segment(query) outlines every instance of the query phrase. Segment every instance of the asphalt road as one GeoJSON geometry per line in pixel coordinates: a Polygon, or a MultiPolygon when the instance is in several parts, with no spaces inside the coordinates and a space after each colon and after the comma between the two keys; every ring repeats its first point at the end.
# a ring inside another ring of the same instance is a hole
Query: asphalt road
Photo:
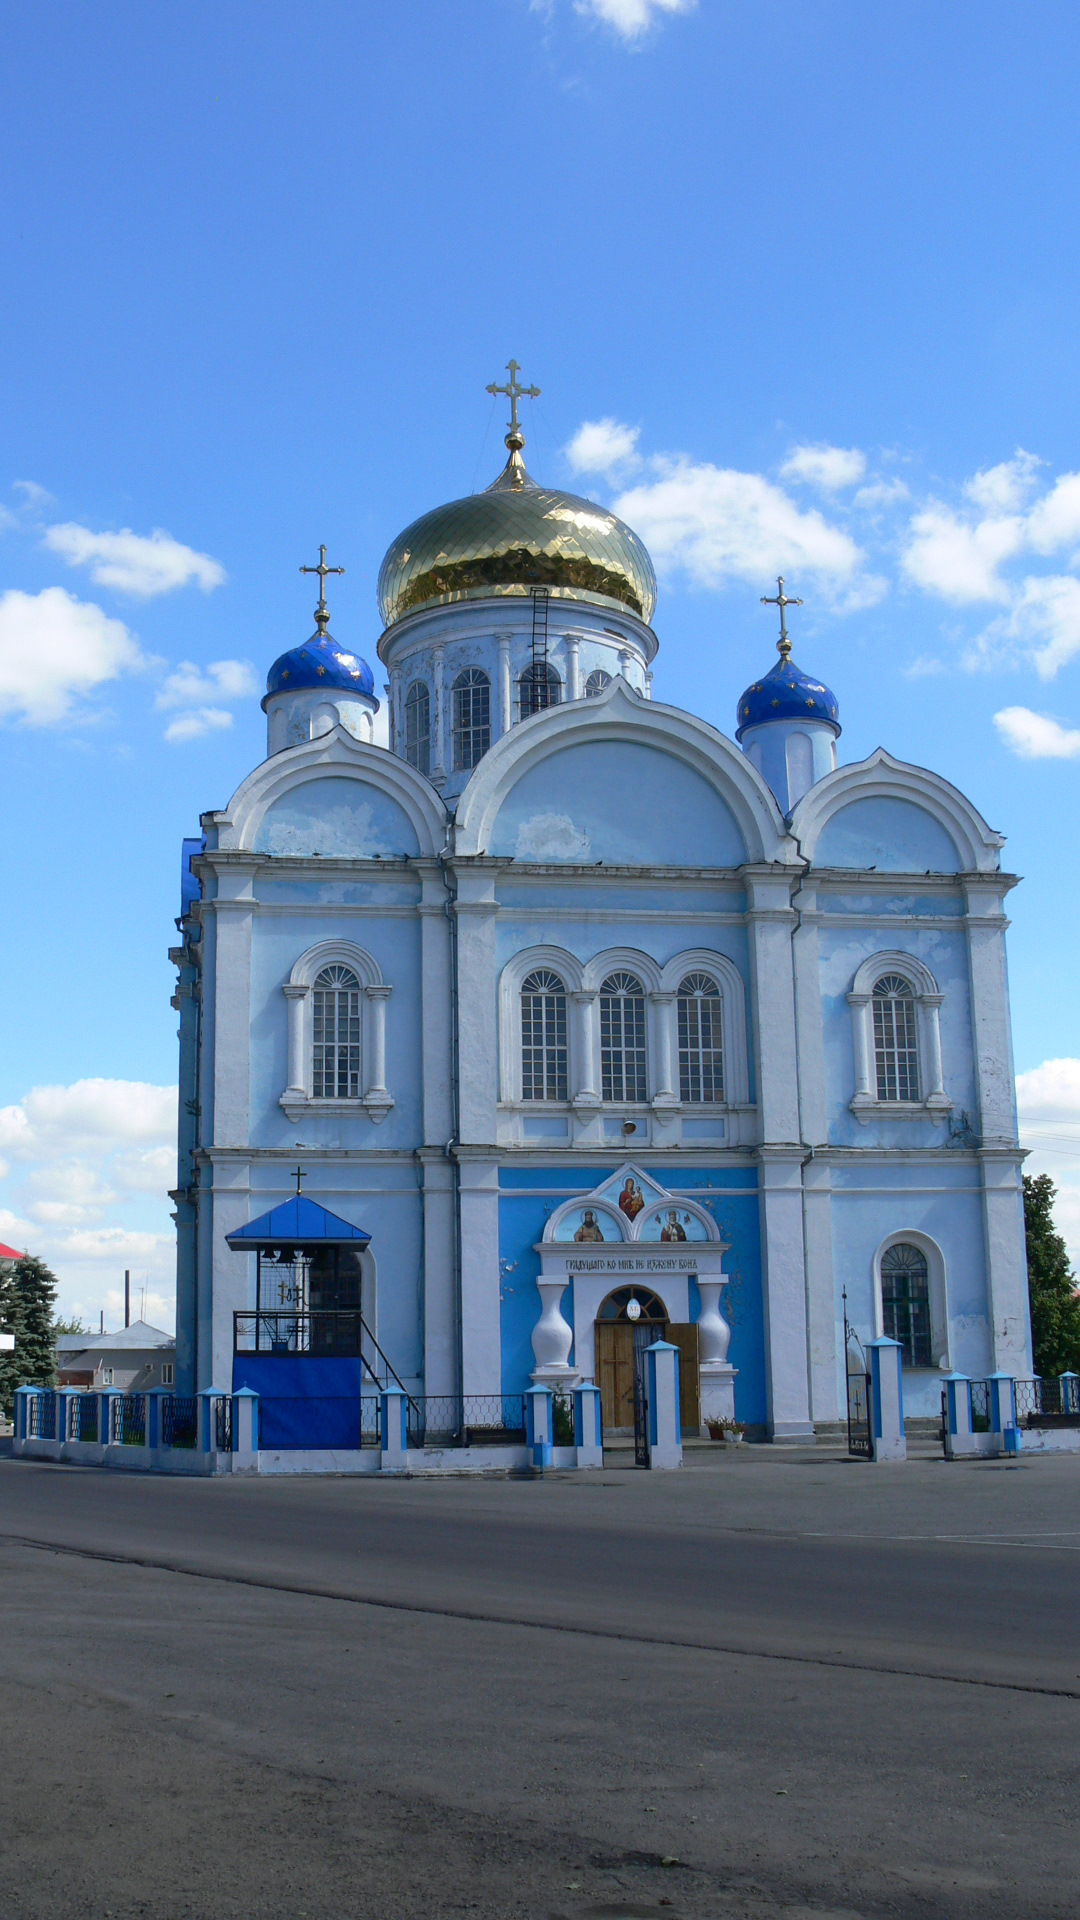
{"type": "Polygon", "coordinates": [[[0,1460],[0,1707],[5,1764],[0,1819],[0,1908],[7,1916],[306,1916],[526,1916],[658,1913],[693,1920],[808,1915],[1039,1916],[1080,1914],[1075,1814],[1080,1700],[1080,1457],[878,1468],[815,1455],[750,1449],[695,1457],[680,1475],[621,1469],[535,1481],[181,1481],[0,1460]]]}

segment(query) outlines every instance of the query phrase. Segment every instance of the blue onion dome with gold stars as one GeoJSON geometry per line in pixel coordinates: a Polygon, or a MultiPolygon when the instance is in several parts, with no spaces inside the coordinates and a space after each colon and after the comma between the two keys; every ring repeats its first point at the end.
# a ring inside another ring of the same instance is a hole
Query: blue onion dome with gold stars
{"type": "Polygon", "coordinates": [[[529,474],[521,457],[524,439],[516,408],[519,397],[539,397],[539,388],[521,386],[516,379],[518,363],[509,362],[510,384],[489,386],[488,392],[510,396],[511,426],[504,440],[510,454],[504,469],[485,490],[428,511],[403,531],[387,550],[378,578],[378,602],[385,629],[417,609],[480,598],[527,596],[541,587],[554,599],[586,600],[630,611],[648,625],[656,604],[656,580],[650,557],[639,537],[610,510],[579,496],[539,485],[529,474]]]}
{"type": "Polygon", "coordinates": [[[311,639],[281,655],[273,664],[267,676],[267,698],[277,693],[310,689],[343,689],[374,697],[374,682],[372,669],[364,659],[342,647],[328,632],[318,631],[311,639]]]}
{"type": "Polygon", "coordinates": [[[823,721],[831,725],[837,737],[841,733],[836,696],[825,685],[802,672],[790,658],[781,658],[770,671],[745,690],[738,703],[736,738],[740,740],[748,729],[770,721],[801,719],[823,721]]]}

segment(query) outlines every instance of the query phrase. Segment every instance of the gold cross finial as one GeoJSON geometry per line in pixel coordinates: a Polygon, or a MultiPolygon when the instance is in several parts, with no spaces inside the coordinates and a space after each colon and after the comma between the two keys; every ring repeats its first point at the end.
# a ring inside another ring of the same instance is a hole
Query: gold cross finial
{"type": "Polygon", "coordinates": [[[485,390],[494,396],[505,395],[510,399],[511,417],[505,443],[511,452],[520,451],[525,443],[517,412],[517,402],[520,397],[540,397],[541,390],[535,386],[524,387],[516,380],[520,368],[516,360],[512,359],[506,366],[510,377],[509,382],[505,384],[490,383],[485,390]]]}
{"type": "Polygon", "coordinates": [[[329,618],[325,597],[325,580],[328,575],[343,575],[346,570],[342,567],[328,567],[325,562],[326,545],[320,545],[320,560],[318,565],[313,567],[301,566],[300,571],[304,574],[317,574],[320,579],[320,598],[315,614],[319,637],[325,636],[329,618]]]}
{"type": "Polygon", "coordinates": [[[782,661],[786,662],[791,654],[791,644],[786,627],[785,610],[788,605],[803,605],[801,598],[785,596],[783,576],[779,576],[777,581],[778,589],[777,596],[761,596],[761,604],[777,605],[780,612],[780,635],[777,646],[782,661]]]}

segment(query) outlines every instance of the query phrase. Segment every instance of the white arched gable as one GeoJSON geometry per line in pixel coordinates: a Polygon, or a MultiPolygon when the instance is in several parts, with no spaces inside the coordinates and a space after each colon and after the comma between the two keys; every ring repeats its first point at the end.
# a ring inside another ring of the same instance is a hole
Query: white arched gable
{"type": "Polygon", "coordinates": [[[681,710],[645,699],[619,674],[598,697],[549,707],[516,726],[498,740],[475,771],[457,804],[455,851],[467,855],[487,852],[498,813],[517,783],[536,766],[571,745],[609,740],[644,745],[667,753],[704,779],[733,817],[750,862],[797,863],[797,853],[769,787],[744,754],[714,728],[681,710]]]}
{"type": "Polygon", "coordinates": [[[386,748],[358,741],[338,725],[330,733],[274,755],[263,763],[240,785],[224,811],[209,816],[210,823],[216,827],[220,849],[252,849],[262,820],[271,806],[313,781],[324,778],[355,778],[378,791],[404,811],[416,837],[420,857],[436,857],[446,841],[446,812],[436,792],[426,778],[386,748]]]}
{"type": "Polygon", "coordinates": [[[927,813],[947,835],[956,849],[959,871],[987,873],[998,872],[1004,837],[991,829],[964,795],[936,773],[896,760],[880,747],[864,761],[842,767],[818,781],[795,807],[789,826],[803,857],[814,864],[819,842],[827,825],[852,802],[868,799],[903,800],[927,813]]]}
{"type": "Polygon", "coordinates": [[[364,1116],[379,1125],[395,1103],[386,1085],[386,1015],[392,988],[383,979],[376,959],[365,949],[352,941],[335,939],[315,943],[298,958],[282,988],[287,1004],[288,1040],[288,1083],[278,1102],[294,1122],[307,1113],[364,1116]],[[335,966],[347,968],[357,979],[362,997],[359,1092],[352,1099],[314,1097],[312,990],[324,969],[335,966]]]}

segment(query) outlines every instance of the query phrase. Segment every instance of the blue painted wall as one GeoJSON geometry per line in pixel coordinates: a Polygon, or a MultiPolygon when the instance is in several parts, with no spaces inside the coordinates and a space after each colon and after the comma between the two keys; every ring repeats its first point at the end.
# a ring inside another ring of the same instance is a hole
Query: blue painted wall
{"type": "Polygon", "coordinates": [[[489,851],[526,860],[677,865],[738,866],[747,855],[734,816],[710,783],[672,755],[654,747],[621,741],[580,743],[557,751],[522,776],[503,803],[490,836],[489,851]]]}

